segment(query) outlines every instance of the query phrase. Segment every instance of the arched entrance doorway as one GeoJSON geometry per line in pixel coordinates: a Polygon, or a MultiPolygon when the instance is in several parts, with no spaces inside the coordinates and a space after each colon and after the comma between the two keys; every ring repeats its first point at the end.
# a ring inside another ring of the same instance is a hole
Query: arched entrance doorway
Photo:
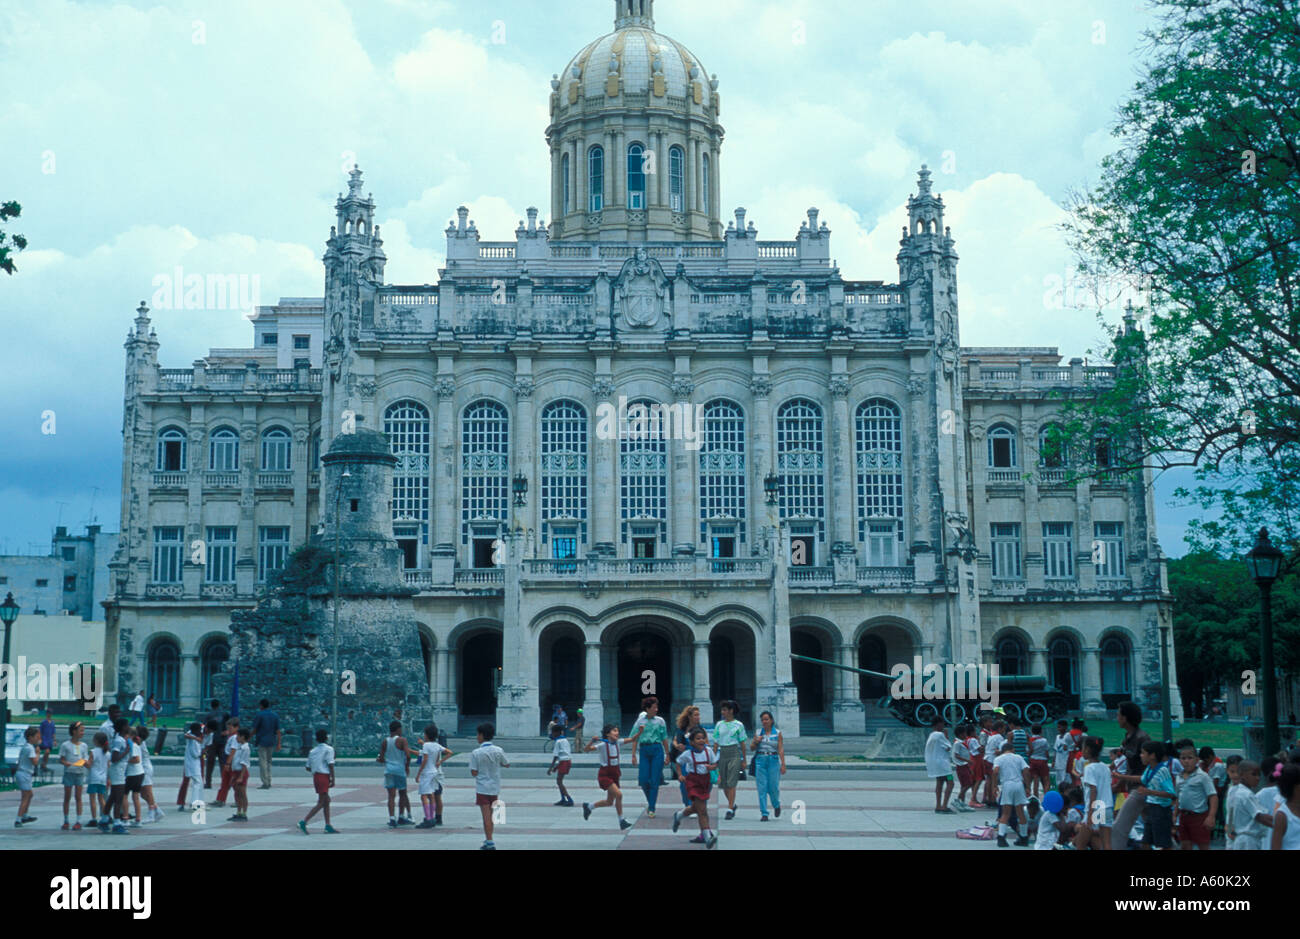
{"type": "Polygon", "coordinates": [[[631,723],[640,711],[640,705],[647,689],[653,689],[660,702],[660,714],[671,714],[673,681],[673,650],[668,638],[656,632],[633,631],[626,634],[619,640],[616,653],[618,692],[618,712],[621,716],[622,728],[625,733],[630,732],[631,723]]]}
{"type": "Polygon", "coordinates": [[[553,712],[553,705],[562,704],[571,721],[575,718],[577,709],[583,706],[585,691],[585,651],[583,633],[573,624],[557,624],[548,627],[541,635],[539,646],[539,732],[544,732],[553,712]]]}
{"type": "MultiPolygon", "coordinates": [[[[792,664],[792,677],[798,693],[801,733],[831,733],[829,709],[830,701],[828,678],[829,669],[825,666],[794,660],[792,664]]],[[[791,631],[791,651],[796,654],[828,661],[834,661],[821,635],[812,629],[797,628],[791,631]]]]}
{"type": "MultiPolygon", "coordinates": [[[[739,622],[727,622],[719,625],[712,630],[709,643],[710,697],[715,706],[723,700],[731,699],[736,701],[740,708],[738,716],[747,728],[755,725],[758,719],[754,709],[756,697],[756,666],[754,637],[749,627],[739,622]]],[[[722,718],[720,713],[714,713],[715,720],[722,718]]]]}
{"type": "Polygon", "coordinates": [[[460,652],[459,713],[462,726],[468,725],[472,727],[478,723],[495,719],[497,689],[500,683],[502,660],[502,638],[500,632],[480,632],[463,641],[460,652]]]}
{"type": "MultiPolygon", "coordinates": [[[[883,638],[875,634],[865,634],[860,638],[858,650],[859,666],[864,669],[888,674],[890,668],[886,644],[883,638]]],[[[864,675],[859,675],[859,697],[868,702],[876,701],[888,694],[889,684],[885,679],[864,675]]]]}

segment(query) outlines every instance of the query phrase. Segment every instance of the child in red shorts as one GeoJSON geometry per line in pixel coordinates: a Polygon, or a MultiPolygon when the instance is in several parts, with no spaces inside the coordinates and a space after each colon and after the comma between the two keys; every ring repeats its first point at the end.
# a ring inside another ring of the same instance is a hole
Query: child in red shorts
{"type": "Polygon", "coordinates": [[[584,748],[585,752],[598,751],[601,765],[596,779],[601,789],[607,793],[606,798],[596,803],[583,802],[584,820],[589,819],[594,809],[611,805],[615,807],[621,831],[633,826],[623,816],[622,794],[619,784],[621,776],[619,753],[619,727],[614,724],[605,724],[599,738],[593,737],[590,743],[584,748]]]}
{"type": "Polygon", "coordinates": [[[572,764],[572,752],[570,742],[562,727],[557,727],[553,732],[552,738],[553,750],[553,760],[547,771],[549,776],[553,771],[556,775],[557,786],[561,797],[554,805],[564,807],[571,807],[575,805],[565,786],[565,778],[571,770],[572,764]]]}
{"type": "Polygon", "coordinates": [[[1031,728],[1031,735],[1028,742],[1028,760],[1030,769],[1031,789],[1030,796],[1038,796],[1045,793],[1050,787],[1049,741],[1043,735],[1043,728],[1041,723],[1034,723],[1031,728]]]}
{"type": "Polygon", "coordinates": [[[1179,758],[1184,771],[1178,786],[1178,828],[1181,850],[1209,849],[1215,820],[1218,810],[1219,796],[1210,775],[1199,765],[1198,753],[1194,747],[1188,746],[1180,751],[1179,758]]]}
{"type": "Polygon", "coordinates": [[[716,767],[718,759],[716,752],[707,746],[708,735],[699,725],[689,729],[686,736],[691,746],[677,758],[687,795],[692,800],[689,808],[674,813],[672,832],[677,833],[683,818],[689,815],[696,815],[700,828],[700,834],[690,843],[703,843],[707,849],[715,848],[718,836],[710,829],[707,808],[712,786],[711,773],[716,767]]]}
{"type": "Polygon", "coordinates": [[[318,729],[315,734],[317,743],[308,755],[306,769],[312,775],[314,792],[318,795],[317,802],[304,819],[299,821],[298,827],[304,834],[308,834],[307,825],[317,812],[323,812],[325,823],[324,831],[328,834],[337,833],[330,823],[330,800],[329,791],[335,784],[335,751],[328,743],[328,730],[318,729]]]}

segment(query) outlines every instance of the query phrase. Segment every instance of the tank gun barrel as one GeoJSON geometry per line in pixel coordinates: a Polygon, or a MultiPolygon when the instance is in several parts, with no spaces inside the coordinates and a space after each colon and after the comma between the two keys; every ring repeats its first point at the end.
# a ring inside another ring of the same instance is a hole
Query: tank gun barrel
{"type": "Polygon", "coordinates": [[[841,664],[792,653],[790,658],[805,662],[853,672],[890,681],[894,680],[899,676],[841,664]]]}

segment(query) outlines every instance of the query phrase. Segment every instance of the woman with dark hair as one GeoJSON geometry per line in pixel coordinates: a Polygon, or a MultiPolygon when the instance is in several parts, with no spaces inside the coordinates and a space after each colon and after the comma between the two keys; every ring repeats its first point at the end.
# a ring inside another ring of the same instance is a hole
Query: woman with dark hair
{"type": "Polygon", "coordinates": [[[678,759],[690,746],[688,733],[689,729],[700,724],[700,709],[696,706],[689,704],[681,710],[675,721],[676,728],[671,745],[671,755],[674,772],[677,773],[683,805],[690,806],[691,802],[686,789],[684,776],[678,769],[678,759]]]}
{"type": "Polygon", "coordinates": [[[635,755],[639,753],[638,784],[646,796],[648,806],[647,815],[651,818],[655,817],[658,789],[662,782],[661,769],[668,757],[668,732],[666,723],[662,717],[658,716],[659,704],[657,697],[648,695],[642,702],[643,715],[634,724],[632,734],[626,742],[635,755]]]}
{"type": "Polygon", "coordinates": [[[786,768],[782,732],[775,726],[772,712],[764,709],[760,714],[761,729],[757,730],[751,744],[754,754],[755,772],[761,816],[760,821],[768,821],[767,801],[770,796],[775,816],[779,818],[781,813],[780,798],[780,776],[786,773],[786,768]]]}
{"type": "Polygon", "coordinates": [[[743,724],[736,718],[740,708],[735,700],[724,700],[718,705],[723,718],[714,725],[713,737],[719,749],[718,762],[718,784],[727,799],[728,809],[724,818],[728,821],[736,816],[735,793],[744,765],[743,753],[747,735],[743,724]]]}

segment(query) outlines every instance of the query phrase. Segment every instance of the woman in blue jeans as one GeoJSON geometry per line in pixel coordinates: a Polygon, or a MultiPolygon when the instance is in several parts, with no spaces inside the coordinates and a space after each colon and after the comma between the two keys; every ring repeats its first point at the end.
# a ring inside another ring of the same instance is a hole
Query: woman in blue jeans
{"type": "Polygon", "coordinates": [[[770,711],[765,710],[760,713],[761,726],[751,742],[751,748],[755,753],[756,781],[762,822],[768,820],[767,800],[770,796],[776,818],[780,816],[780,778],[786,771],[782,733],[774,724],[774,718],[770,711]]]}
{"type": "Polygon", "coordinates": [[[654,818],[657,804],[658,789],[662,781],[661,774],[668,750],[668,730],[664,719],[658,716],[658,698],[649,695],[642,702],[643,714],[635,723],[627,744],[632,751],[634,763],[639,763],[638,784],[646,796],[648,806],[647,813],[648,817],[654,818]]]}

